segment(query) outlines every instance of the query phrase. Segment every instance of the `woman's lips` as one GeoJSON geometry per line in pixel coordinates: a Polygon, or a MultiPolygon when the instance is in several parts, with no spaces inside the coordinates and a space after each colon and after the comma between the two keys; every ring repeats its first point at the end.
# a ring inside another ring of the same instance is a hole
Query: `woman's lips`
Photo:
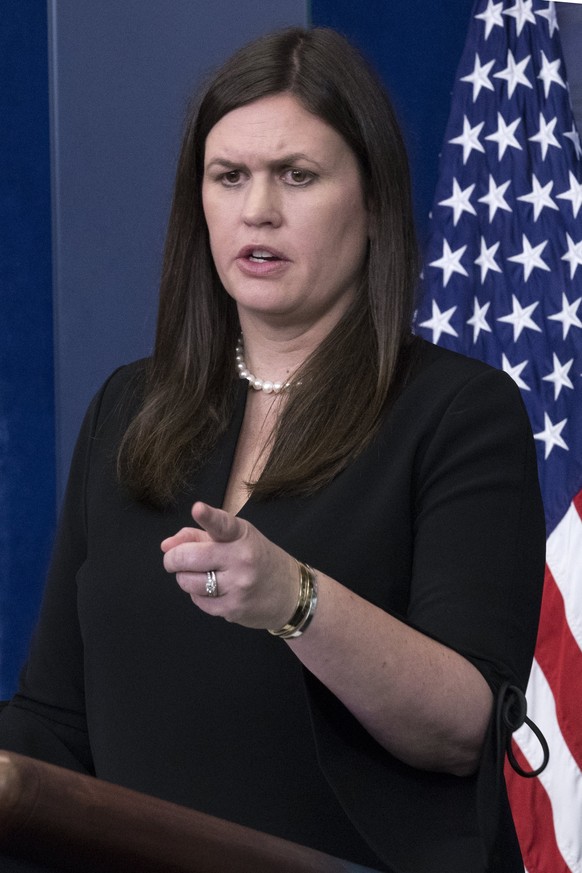
{"type": "Polygon", "coordinates": [[[290,262],[280,252],[269,247],[257,245],[250,245],[242,248],[239,252],[236,258],[237,265],[244,274],[255,277],[260,276],[271,276],[276,275],[285,270],[290,262]]]}
{"type": "Polygon", "coordinates": [[[250,244],[243,247],[237,254],[237,258],[256,258],[261,259],[268,258],[282,260],[287,260],[282,252],[264,244],[250,244]]]}

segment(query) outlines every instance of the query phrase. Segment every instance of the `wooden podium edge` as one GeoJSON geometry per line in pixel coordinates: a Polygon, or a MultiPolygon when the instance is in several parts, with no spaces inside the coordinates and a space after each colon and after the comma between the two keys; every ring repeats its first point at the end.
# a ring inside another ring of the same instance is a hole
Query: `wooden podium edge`
{"type": "Polygon", "coordinates": [[[0,751],[0,850],[11,856],[75,873],[127,873],[134,870],[143,873],[297,873],[349,873],[349,863],[304,846],[88,776],[10,752],[0,751]]]}

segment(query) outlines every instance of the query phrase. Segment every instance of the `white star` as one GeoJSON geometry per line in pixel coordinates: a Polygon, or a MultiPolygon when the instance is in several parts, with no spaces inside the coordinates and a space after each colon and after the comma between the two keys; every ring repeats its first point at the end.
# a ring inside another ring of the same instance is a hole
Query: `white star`
{"type": "Polygon", "coordinates": [[[476,54],[474,68],[472,73],[461,78],[460,81],[472,83],[473,87],[473,102],[475,102],[482,88],[494,91],[494,86],[488,75],[495,62],[494,60],[482,66],[478,54],[476,54]]]}
{"type": "Polygon", "coordinates": [[[579,209],[582,204],[582,183],[579,183],[573,173],[569,171],[570,188],[565,191],[561,194],[556,195],[558,199],[570,200],[572,204],[573,217],[577,217],[579,209]]]}
{"type": "Polygon", "coordinates": [[[507,52],[507,67],[498,73],[494,74],[494,77],[507,80],[508,86],[508,96],[511,98],[518,84],[524,85],[530,88],[534,88],[529,80],[524,71],[532,56],[528,55],[517,64],[511,50],[507,52]]]}
{"type": "Polygon", "coordinates": [[[582,265],[582,239],[577,244],[573,241],[568,233],[566,235],[567,239],[568,251],[561,259],[570,262],[570,278],[573,278],[579,265],[582,265]]]}
{"type": "Polygon", "coordinates": [[[473,262],[481,267],[481,283],[483,284],[489,270],[492,270],[496,272],[503,272],[494,259],[494,257],[500,244],[501,243],[497,242],[488,248],[484,237],[481,237],[481,248],[479,257],[473,262]]]}
{"type": "Polygon", "coordinates": [[[525,328],[541,332],[539,326],[532,320],[531,315],[538,305],[538,301],[523,308],[522,308],[515,295],[512,295],[513,307],[513,312],[496,320],[508,323],[513,324],[514,338],[515,343],[525,328]]]}
{"type": "Polygon", "coordinates": [[[447,206],[453,209],[454,219],[454,225],[455,227],[464,210],[476,216],[476,212],[470,201],[470,197],[475,187],[474,184],[463,190],[462,191],[455,177],[453,180],[453,194],[447,199],[439,202],[439,205],[447,206]]]}
{"type": "Polygon", "coordinates": [[[452,144],[458,144],[463,146],[463,164],[465,164],[473,149],[484,152],[485,150],[478,138],[481,131],[484,125],[484,121],[472,128],[466,115],[464,116],[463,129],[463,133],[454,139],[448,141],[452,144]]]}
{"type": "Polygon", "coordinates": [[[528,280],[531,273],[536,267],[550,272],[550,267],[542,260],[541,254],[547,244],[547,239],[533,248],[525,234],[522,234],[522,240],[523,248],[522,252],[517,255],[509,257],[508,260],[523,265],[524,271],[524,281],[528,280]]]}
{"type": "Polygon", "coordinates": [[[521,150],[521,146],[515,137],[514,133],[521,120],[520,118],[515,119],[511,124],[507,126],[500,112],[497,113],[498,123],[498,127],[495,133],[485,137],[486,140],[494,141],[498,143],[498,159],[501,160],[507,148],[512,147],[521,150]]]}
{"type": "Polygon", "coordinates": [[[546,57],[545,53],[541,50],[542,63],[542,67],[540,72],[537,77],[542,80],[544,85],[545,96],[547,99],[552,82],[566,89],[566,85],[558,71],[561,62],[560,58],[550,62],[546,57]]]}
{"type": "Polygon", "coordinates": [[[468,274],[464,267],[460,264],[460,260],[464,253],[467,247],[466,245],[453,252],[450,248],[446,238],[443,241],[443,254],[441,258],[430,263],[429,265],[439,268],[443,270],[443,285],[446,286],[453,273],[458,273],[468,277],[468,274]]]}
{"type": "Polygon", "coordinates": [[[509,186],[511,181],[507,181],[501,185],[497,186],[492,175],[489,175],[489,190],[487,194],[477,200],[489,205],[489,221],[492,222],[496,213],[497,209],[501,209],[505,211],[512,212],[511,208],[507,203],[503,195],[509,186]]]}
{"type": "Polygon", "coordinates": [[[569,360],[566,364],[562,365],[555,353],[553,353],[553,371],[548,375],[543,377],[543,381],[554,382],[554,400],[557,400],[563,387],[573,389],[573,385],[568,375],[570,369],[573,363],[573,358],[569,360]]]}
{"type": "Polygon", "coordinates": [[[455,306],[444,312],[441,312],[434,298],[432,304],[432,318],[420,324],[421,327],[430,328],[433,332],[433,343],[437,344],[442,333],[445,333],[453,336],[458,337],[457,333],[449,323],[449,321],[457,307],[455,306]]]}
{"type": "Polygon", "coordinates": [[[564,341],[568,334],[570,327],[582,328],[582,322],[577,315],[577,311],[582,301],[582,296],[570,304],[565,293],[562,293],[562,310],[552,315],[548,316],[548,319],[562,322],[563,334],[564,341]]]}
{"type": "Polygon", "coordinates": [[[530,391],[530,387],[521,378],[521,373],[530,361],[525,360],[519,364],[512,366],[505,355],[504,353],[502,356],[502,370],[511,376],[520,389],[530,391]]]}
{"type": "Polygon", "coordinates": [[[559,29],[554,2],[550,2],[547,8],[540,10],[536,10],[535,14],[545,18],[548,20],[549,34],[552,37],[556,29],[559,29]]]}
{"type": "Polygon", "coordinates": [[[477,296],[474,299],[474,308],[473,315],[467,320],[467,324],[473,326],[473,344],[477,341],[481,330],[492,333],[491,328],[486,320],[486,315],[490,305],[490,302],[486,302],[481,308],[477,296]]]}
{"type": "Polygon", "coordinates": [[[581,159],[582,155],[582,148],[579,134],[574,123],[571,130],[564,133],[564,136],[568,138],[573,142],[575,150],[576,156],[581,159]]]}
{"type": "Polygon", "coordinates": [[[534,220],[536,222],[543,208],[546,207],[559,211],[559,208],[551,198],[550,193],[554,183],[551,181],[542,187],[539,182],[535,174],[532,174],[532,191],[528,194],[517,197],[517,199],[532,204],[534,213],[534,220]]]}
{"type": "Polygon", "coordinates": [[[567,418],[554,425],[548,415],[544,412],[544,430],[534,435],[534,439],[545,442],[545,459],[547,460],[554,446],[558,446],[566,450],[569,448],[561,436],[561,432],[566,424],[567,418]]]}
{"type": "Polygon", "coordinates": [[[557,118],[555,117],[549,122],[546,123],[542,113],[540,111],[539,115],[540,127],[538,133],[528,138],[531,141],[541,143],[542,159],[545,159],[548,149],[550,145],[560,148],[562,148],[555,137],[553,132],[557,122],[557,118]]]}
{"type": "Polygon", "coordinates": [[[522,30],[526,22],[535,23],[535,17],[532,12],[532,0],[516,0],[516,5],[504,11],[503,14],[516,18],[517,36],[520,36],[522,30]]]}
{"type": "Polygon", "coordinates": [[[485,39],[486,41],[494,26],[498,26],[503,27],[503,20],[501,16],[501,11],[503,6],[503,2],[494,3],[494,0],[488,0],[488,4],[485,11],[475,16],[475,18],[483,20],[485,24],[485,39]]]}

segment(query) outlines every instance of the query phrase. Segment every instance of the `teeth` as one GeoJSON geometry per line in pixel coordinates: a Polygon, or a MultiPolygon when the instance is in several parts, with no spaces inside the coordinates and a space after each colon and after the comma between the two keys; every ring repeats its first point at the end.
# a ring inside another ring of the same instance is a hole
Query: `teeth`
{"type": "Polygon", "coordinates": [[[250,255],[251,259],[256,260],[263,260],[275,258],[274,257],[271,252],[264,250],[257,249],[252,251],[250,255]]]}

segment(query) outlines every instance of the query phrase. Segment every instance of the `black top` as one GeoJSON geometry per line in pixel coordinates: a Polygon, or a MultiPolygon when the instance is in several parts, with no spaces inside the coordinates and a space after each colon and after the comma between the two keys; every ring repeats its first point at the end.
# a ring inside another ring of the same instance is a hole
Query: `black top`
{"type": "MultiPolygon", "coordinates": [[[[116,371],[89,407],[76,450],[41,616],[18,694],[0,719],[0,746],[66,766],[365,864],[400,873],[478,873],[487,869],[508,873],[523,871],[503,788],[497,797],[491,777],[493,739],[485,746],[482,781],[422,771],[399,762],[375,742],[337,699],[299,663],[285,643],[263,631],[248,629],[201,613],[163,568],[160,541],[191,522],[190,507],[196,498],[221,507],[244,410],[247,387],[242,381],[232,425],[174,506],[162,512],[137,502],[116,483],[115,459],[120,437],[137,406],[144,365],[139,362],[116,371]],[[502,820],[492,868],[485,867],[479,821],[491,830],[499,814],[502,820]]],[[[313,496],[249,501],[239,514],[285,550],[460,653],[474,663],[496,693],[506,679],[525,690],[534,647],[543,575],[545,537],[532,434],[517,388],[508,375],[416,339],[416,362],[407,385],[385,418],[377,437],[346,470],[313,496]]]]}

